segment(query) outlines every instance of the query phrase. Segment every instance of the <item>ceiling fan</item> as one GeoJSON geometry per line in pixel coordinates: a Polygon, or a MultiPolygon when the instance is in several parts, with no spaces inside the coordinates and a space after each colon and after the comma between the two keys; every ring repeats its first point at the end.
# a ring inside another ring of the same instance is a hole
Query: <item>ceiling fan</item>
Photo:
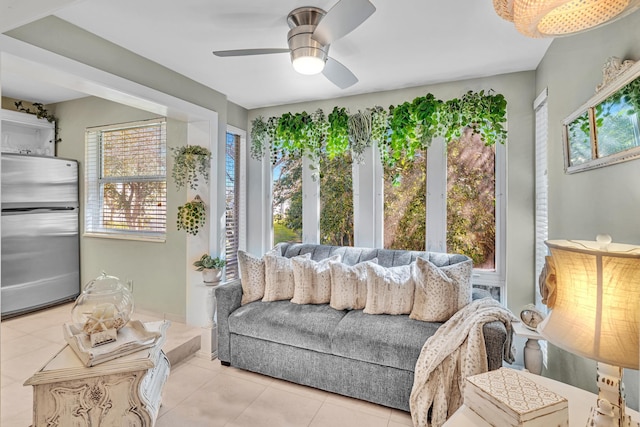
{"type": "Polygon", "coordinates": [[[289,48],[266,48],[231,50],[214,51],[213,54],[220,57],[246,56],[282,53],[290,53],[292,64],[297,73],[312,75],[322,72],[325,77],[341,89],[347,88],[358,82],[357,77],[345,66],[336,60],[328,56],[329,47],[332,42],[348,34],[365,21],[377,9],[367,0],[339,0],[328,12],[316,7],[304,7],[296,8],[288,14],[287,21],[290,28],[287,37],[289,48]]]}

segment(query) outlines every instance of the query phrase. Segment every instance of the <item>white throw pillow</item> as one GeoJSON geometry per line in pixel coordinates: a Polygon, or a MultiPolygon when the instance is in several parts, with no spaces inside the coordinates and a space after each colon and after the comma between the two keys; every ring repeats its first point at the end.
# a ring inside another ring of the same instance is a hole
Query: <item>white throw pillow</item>
{"type": "Polygon", "coordinates": [[[299,258],[310,259],[311,254],[309,253],[293,258],[289,258],[267,253],[264,257],[265,265],[265,291],[262,301],[268,301],[289,300],[293,297],[294,291],[294,283],[292,259],[299,258]]]}
{"type": "Polygon", "coordinates": [[[337,310],[351,310],[364,309],[366,304],[367,292],[367,275],[366,262],[377,264],[378,260],[374,259],[359,263],[353,266],[335,262],[330,264],[331,274],[331,289],[330,306],[337,310]]]}
{"type": "Polygon", "coordinates": [[[418,257],[416,261],[414,272],[414,278],[416,286],[413,308],[409,318],[425,321],[445,322],[456,312],[471,302],[472,296],[471,275],[474,263],[470,260],[447,266],[438,267],[426,259],[418,257]]]}
{"type": "Polygon", "coordinates": [[[415,287],[412,272],[412,264],[386,268],[373,263],[366,263],[367,275],[367,295],[364,313],[371,314],[410,314],[412,307],[415,287]]]}
{"type": "Polygon", "coordinates": [[[296,258],[292,258],[294,281],[294,293],[291,302],[298,304],[326,304],[330,302],[331,290],[331,272],[330,267],[331,263],[340,262],[341,255],[335,255],[317,262],[313,260],[296,258]]]}

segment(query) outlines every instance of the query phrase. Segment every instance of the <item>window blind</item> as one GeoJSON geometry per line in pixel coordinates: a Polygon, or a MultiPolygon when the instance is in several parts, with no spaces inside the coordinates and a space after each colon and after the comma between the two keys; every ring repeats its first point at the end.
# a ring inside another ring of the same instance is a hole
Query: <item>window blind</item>
{"type": "Polygon", "coordinates": [[[240,241],[239,230],[239,217],[240,211],[239,200],[240,170],[238,161],[240,158],[240,136],[229,132],[226,135],[225,166],[225,175],[226,219],[226,242],[225,246],[226,268],[226,280],[234,279],[238,277],[238,265],[237,252],[239,248],[240,241]]]}
{"type": "Polygon", "coordinates": [[[166,123],[163,119],[91,128],[86,129],[85,216],[85,234],[107,237],[164,240],[166,232],[166,123]]]}
{"type": "Polygon", "coordinates": [[[547,249],[544,243],[548,238],[548,185],[547,162],[548,115],[547,108],[547,95],[546,90],[536,99],[534,104],[535,112],[535,231],[535,245],[536,249],[535,256],[536,292],[536,304],[540,305],[541,299],[537,284],[537,280],[544,266],[547,249]]]}
{"type": "MultiPolygon", "coordinates": [[[[534,100],[535,120],[535,279],[534,283],[535,291],[535,306],[545,312],[547,311],[547,307],[543,304],[538,284],[538,279],[545,263],[545,257],[548,253],[546,245],[544,243],[548,238],[548,158],[547,154],[548,134],[548,121],[547,88],[534,100]]],[[[547,366],[547,342],[542,340],[539,342],[543,356],[543,365],[547,366]]]]}

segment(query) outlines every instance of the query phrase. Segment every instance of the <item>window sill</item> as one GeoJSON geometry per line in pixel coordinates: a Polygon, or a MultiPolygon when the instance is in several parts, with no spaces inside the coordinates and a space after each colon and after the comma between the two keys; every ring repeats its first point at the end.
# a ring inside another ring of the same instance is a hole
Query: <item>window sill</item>
{"type": "Polygon", "coordinates": [[[82,237],[100,238],[122,240],[138,241],[156,243],[166,243],[166,236],[147,236],[130,234],[103,233],[92,232],[87,233],[83,233],[82,237]]]}

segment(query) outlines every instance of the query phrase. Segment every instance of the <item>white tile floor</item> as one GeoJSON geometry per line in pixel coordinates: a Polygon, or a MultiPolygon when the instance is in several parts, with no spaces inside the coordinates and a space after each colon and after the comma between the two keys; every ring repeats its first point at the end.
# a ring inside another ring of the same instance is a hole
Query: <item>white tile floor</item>
{"type": "MultiPolygon", "coordinates": [[[[191,357],[173,366],[168,381],[165,386],[157,427],[211,427],[218,426],[241,427],[285,427],[289,426],[332,427],[399,427],[412,425],[409,414],[366,402],[278,380],[229,367],[224,367],[216,360],[212,361],[191,357]]],[[[29,427],[32,419],[32,389],[21,384],[43,365],[64,343],[61,324],[69,321],[70,305],[64,305],[55,308],[16,318],[4,320],[0,323],[0,386],[0,426],[5,427],[29,427]]],[[[180,340],[186,334],[184,325],[173,323],[166,343],[171,346],[171,340],[180,340]]],[[[145,321],[154,319],[136,314],[135,318],[145,321]]]]}

